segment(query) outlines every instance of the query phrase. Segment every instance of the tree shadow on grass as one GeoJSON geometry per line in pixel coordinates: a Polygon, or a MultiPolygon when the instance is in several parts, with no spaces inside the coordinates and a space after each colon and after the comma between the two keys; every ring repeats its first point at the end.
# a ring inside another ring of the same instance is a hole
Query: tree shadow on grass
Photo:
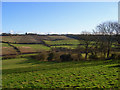
{"type": "Polygon", "coordinates": [[[26,61],[17,63],[18,64],[27,64],[31,63],[32,65],[39,64],[44,64],[42,63],[47,64],[50,63],[48,64],[58,63],[56,62],[50,61],[52,62],[45,61],[34,59],[30,57],[26,57],[27,60],[26,61]]]}
{"type": "MultiPolygon", "coordinates": [[[[80,67],[78,68],[83,67],[91,67],[101,65],[105,65],[110,64],[108,60],[108,63],[103,62],[105,61],[95,63],[94,64],[92,60],[92,62],[90,61],[83,61],[85,62],[81,61],[81,62],[76,61],[72,62],[60,62],[62,63],[55,62],[49,61],[51,62],[46,61],[42,61],[33,59],[29,57],[25,57],[28,59],[26,61],[17,63],[18,64],[22,64],[20,65],[25,64],[27,65],[26,66],[28,65],[26,64],[32,64],[30,65],[32,66],[24,67],[21,68],[20,66],[20,68],[8,69],[3,70],[3,74],[16,73],[23,73],[27,72],[42,71],[40,72],[45,71],[43,72],[47,71],[45,72],[52,70],[60,70],[58,69],[62,70],[61,69],[69,68],[73,68],[80,67]],[[37,66],[33,66],[31,65],[35,65],[37,66]],[[87,63],[89,64],[86,64],[87,63]],[[52,64],[54,65],[51,65],[52,64]]],[[[117,66],[112,66],[115,67],[120,67],[120,65],[115,65],[117,66]]],[[[112,63],[116,63],[118,62],[114,62],[112,63]]]]}
{"type": "Polygon", "coordinates": [[[18,64],[25,64],[30,63],[35,64],[39,64],[41,61],[35,59],[29,58],[31,57],[26,57],[27,60],[26,61],[17,63],[18,64]]]}
{"type": "Polygon", "coordinates": [[[114,66],[109,66],[109,68],[120,68],[120,65],[116,65],[114,66]]]}
{"type": "MultiPolygon", "coordinates": [[[[62,67],[64,68],[65,67],[70,67],[69,63],[70,65],[70,62],[74,63],[71,65],[72,66],[73,65],[75,66],[73,67],[88,67],[102,65],[109,65],[111,62],[111,64],[116,63],[118,62],[114,62],[110,60],[111,61],[101,61],[103,62],[99,61],[75,61],[72,62],[72,61],[66,62],[60,62],[59,63],[63,64],[62,63],[66,64],[62,67]],[[73,64],[78,64],[78,65],[75,65],[73,64]],[[81,64],[78,63],[83,63],[81,64]],[[93,63],[94,62],[96,63],[93,63]],[[106,62],[107,62],[107,63],[106,64],[106,62]],[[88,64],[87,65],[87,63],[88,63],[88,64]]],[[[18,64],[28,64],[35,65],[40,64],[38,65],[43,64],[48,65],[53,64],[57,64],[58,62],[56,61],[45,61],[34,59],[30,57],[25,57],[28,59],[26,61],[17,63],[18,64]]],[[[120,67],[120,65],[115,65],[117,66],[112,66],[113,68],[116,67],[120,67]]]]}

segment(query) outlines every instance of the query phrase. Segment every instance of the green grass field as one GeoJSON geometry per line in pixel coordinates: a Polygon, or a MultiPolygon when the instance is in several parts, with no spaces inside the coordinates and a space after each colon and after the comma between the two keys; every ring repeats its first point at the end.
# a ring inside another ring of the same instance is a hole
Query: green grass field
{"type": "Polygon", "coordinates": [[[72,40],[62,40],[52,41],[44,40],[46,44],[51,45],[57,45],[70,44],[75,44],[73,45],[79,44],[79,41],[78,40],[74,40],[70,39],[72,40]]]}
{"type": "Polygon", "coordinates": [[[20,48],[20,47],[23,48],[30,48],[34,50],[48,50],[46,51],[50,50],[50,48],[41,44],[12,44],[12,45],[17,47],[20,48]]]}
{"type": "Polygon", "coordinates": [[[68,45],[62,45],[58,46],[51,46],[51,48],[56,48],[60,47],[64,48],[73,49],[77,48],[77,45],[70,45],[72,46],[68,45]]]}
{"type": "Polygon", "coordinates": [[[120,88],[119,84],[119,80],[120,80],[118,77],[120,67],[118,62],[119,60],[97,61],[82,61],[74,62],[76,61],[68,62],[59,62],[61,63],[53,62],[44,62],[36,60],[33,60],[27,57],[28,58],[19,58],[13,59],[3,60],[2,65],[3,68],[2,69],[3,76],[2,77],[3,83],[3,88],[120,88]]]}
{"type": "Polygon", "coordinates": [[[10,46],[6,43],[2,43],[2,47],[12,47],[10,46]]]}

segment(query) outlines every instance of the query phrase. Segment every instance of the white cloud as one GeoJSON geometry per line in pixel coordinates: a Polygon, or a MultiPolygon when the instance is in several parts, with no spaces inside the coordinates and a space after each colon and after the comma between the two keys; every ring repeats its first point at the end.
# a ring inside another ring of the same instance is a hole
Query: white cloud
{"type": "Polygon", "coordinates": [[[9,33],[14,34],[14,31],[12,30],[9,31],[11,32],[9,33]]]}

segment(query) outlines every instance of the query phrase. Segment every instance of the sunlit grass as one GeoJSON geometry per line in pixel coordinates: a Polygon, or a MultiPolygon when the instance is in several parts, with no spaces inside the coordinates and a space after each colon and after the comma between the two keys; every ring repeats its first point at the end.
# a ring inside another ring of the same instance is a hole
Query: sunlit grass
{"type": "Polygon", "coordinates": [[[17,59],[13,59],[5,60],[3,62],[3,88],[116,88],[120,87],[119,85],[119,81],[118,74],[119,73],[118,60],[98,61],[82,61],[74,62],[76,61],[68,62],[63,62],[59,63],[53,62],[44,62],[40,61],[32,60],[28,58],[21,58],[17,59]]]}
{"type": "Polygon", "coordinates": [[[79,44],[79,41],[77,40],[62,40],[52,41],[44,40],[46,44],[52,45],[56,45],[67,44],[79,44]]]}
{"type": "Polygon", "coordinates": [[[29,47],[35,50],[41,49],[42,50],[50,50],[50,48],[41,44],[12,44],[13,46],[20,47],[29,47]]]}

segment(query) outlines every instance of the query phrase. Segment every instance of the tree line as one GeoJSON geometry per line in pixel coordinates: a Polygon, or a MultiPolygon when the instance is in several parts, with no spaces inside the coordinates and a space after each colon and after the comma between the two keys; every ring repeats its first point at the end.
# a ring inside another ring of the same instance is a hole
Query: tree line
{"type": "MultiPolygon", "coordinates": [[[[120,49],[120,24],[116,22],[105,22],[101,24],[100,23],[97,27],[96,25],[95,31],[94,29],[92,35],[87,32],[83,34],[84,38],[83,38],[84,40],[83,41],[85,45],[85,59],[87,59],[88,53],[91,52],[91,56],[97,57],[98,56],[97,54],[101,55],[100,54],[100,52],[102,57],[102,53],[105,59],[105,57],[108,58],[113,57],[116,55],[114,54],[111,55],[111,51],[114,52],[116,51],[112,50],[112,46],[114,42],[115,43],[117,47],[116,49],[119,51],[120,49]],[[93,42],[94,40],[94,47],[91,46],[90,48],[89,46],[92,40],[93,42]]],[[[78,38],[77,36],[78,40],[81,40],[82,38],[78,36],[78,38]]]]}

